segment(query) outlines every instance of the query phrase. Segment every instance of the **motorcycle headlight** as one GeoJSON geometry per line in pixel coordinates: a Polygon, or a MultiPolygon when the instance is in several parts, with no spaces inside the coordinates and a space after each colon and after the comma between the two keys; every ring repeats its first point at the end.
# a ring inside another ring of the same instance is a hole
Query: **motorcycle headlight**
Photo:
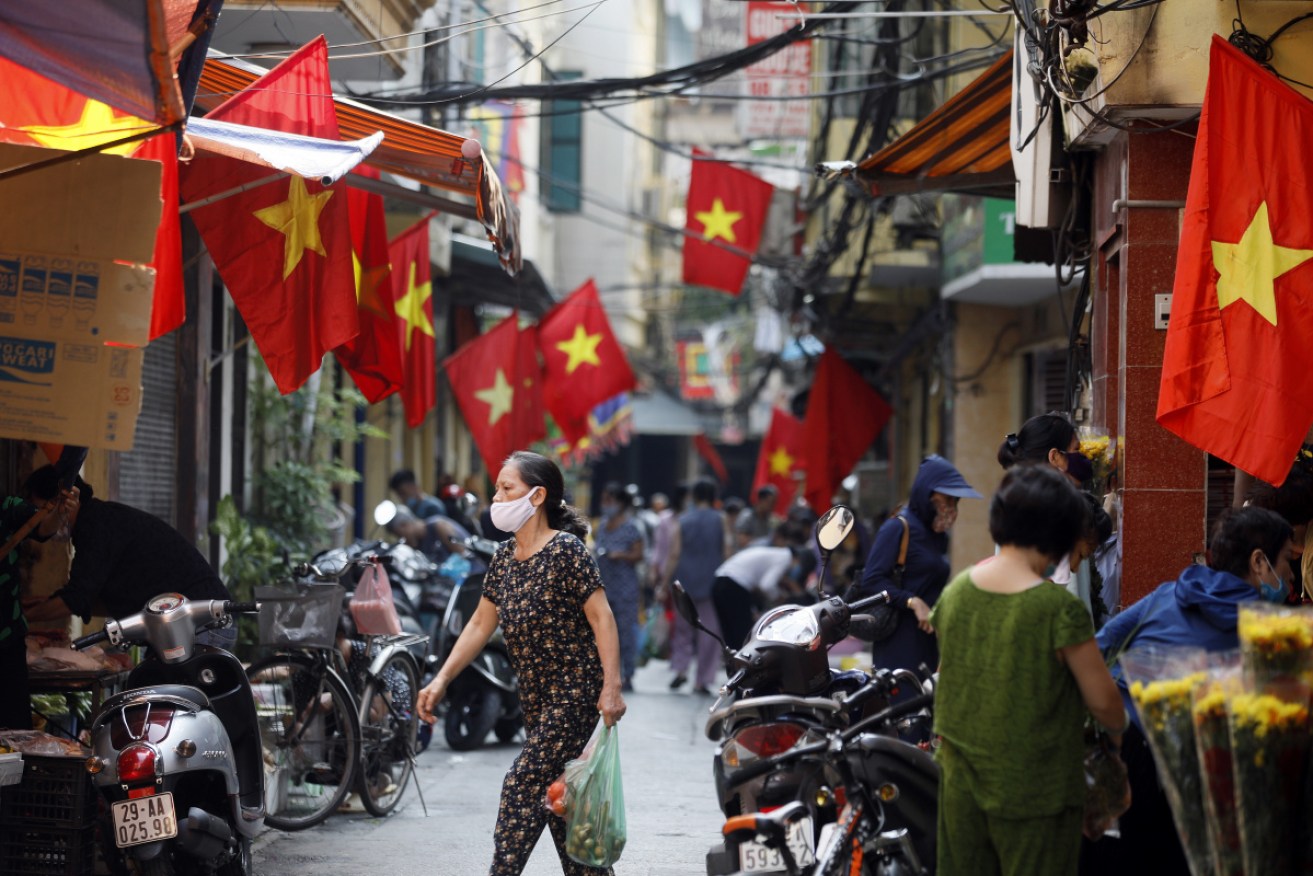
{"type": "Polygon", "coordinates": [[[803,608],[781,615],[765,624],[757,633],[756,637],[760,640],[777,642],[793,645],[808,645],[819,637],[819,627],[815,616],[811,610],[803,608]]]}

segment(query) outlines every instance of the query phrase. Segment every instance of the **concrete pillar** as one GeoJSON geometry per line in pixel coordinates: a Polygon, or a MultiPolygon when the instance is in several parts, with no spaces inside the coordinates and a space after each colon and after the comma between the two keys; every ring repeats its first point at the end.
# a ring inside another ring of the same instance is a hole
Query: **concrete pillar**
{"type": "Polygon", "coordinates": [[[1206,455],[1160,427],[1155,419],[1166,330],[1155,329],[1155,295],[1172,291],[1179,237],[1180,209],[1113,207],[1113,200],[1185,200],[1194,140],[1178,133],[1122,134],[1098,159],[1093,206],[1095,213],[1096,273],[1094,299],[1094,415],[1096,426],[1118,442],[1118,488],[1121,510],[1119,526],[1123,550],[1122,605],[1129,605],[1166,580],[1174,579],[1204,546],[1206,524],[1206,455]]]}

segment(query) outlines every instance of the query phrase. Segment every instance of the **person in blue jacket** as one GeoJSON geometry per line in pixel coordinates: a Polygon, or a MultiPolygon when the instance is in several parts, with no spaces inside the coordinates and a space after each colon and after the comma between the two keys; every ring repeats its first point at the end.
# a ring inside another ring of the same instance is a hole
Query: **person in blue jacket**
{"type": "MultiPolygon", "coordinates": [[[[1110,620],[1095,637],[1106,658],[1113,659],[1125,650],[1147,647],[1193,646],[1212,652],[1238,649],[1237,617],[1240,604],[1260,600],[1284,603],[1291,579],[1292,527],[1280,514],[1264,508],[1251,506],[1226,510],[1212,528],[1208,545],[1208,565],[1191,564],[1173,581],[1166,582],[1110,620]]],[[[1082,850],[1081,873],[1145,872],[1161,876],[1188,876],[1189,872],[1165,796],[1158,783],[1153,758],[1144,736],[1119,662],[1110,668],[1133,722],[1122,741],[1121,757],[1127,768],[1132,797],[1131,809],[1120,819],[1120,838],[1086,842],[1082,850]]]]}
{"type": "Polygon", "coordinates": [[[917,671],[923,664],[931,670],[937,669],[939,658],[938,645],[929,622],[930,610],[947,583],[950,567],[947,557],[948,531],[956,520],[958,503],[961,498],[981,498],[954,466],[940,455],[930,455],[923,460],[912,485],[908,501],[898,514],[885,520],[877,532],[859,582],[848,598],[857,599],[886,589],[899,616],[894,632],[885,639],[873,643],[873,667],[905,668],[917,671]],[[908,549],[901,583],[895,583],[894,573],[903,533],[900,516],[908,522],[908,549]]]}

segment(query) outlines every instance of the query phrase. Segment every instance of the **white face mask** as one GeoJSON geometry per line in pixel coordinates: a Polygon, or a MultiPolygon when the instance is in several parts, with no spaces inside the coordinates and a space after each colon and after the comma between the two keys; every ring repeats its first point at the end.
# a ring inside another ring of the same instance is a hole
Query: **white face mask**
{"type": "Polygon", "coordinates": [[[534,514],[536,509],[531,500],[534,494],[541,487],[534,487],[524,496],[513,500],[491,504],[489,511],[493,525],[505,532],[517,532],[534,514]]]}

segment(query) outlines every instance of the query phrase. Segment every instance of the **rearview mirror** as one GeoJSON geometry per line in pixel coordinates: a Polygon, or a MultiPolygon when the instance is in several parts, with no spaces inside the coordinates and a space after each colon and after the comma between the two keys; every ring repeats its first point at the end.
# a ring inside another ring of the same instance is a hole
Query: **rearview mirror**
{"type": "Polygon", "coordinates": [[[390,500],[384,500],[375,507],[373,514],[376,525],[386,527],[397,517],[397,505],[390,500]]]}
{"type": "Polygon", "coordinates": [[[695,604],[680,582],[676,581],[672,585],[673,599],[677,611],[691,626],[699,626],[699,615],[695,604]]]}
{"type": "Polygon", "coordinates": [[[817,520],[814,530],[814,536],[817,546],[823,554],[828,555],[839,547],[851,532],[855,524],[855,514],[844,505],[836,505],[830,509],[817,520]]]}

